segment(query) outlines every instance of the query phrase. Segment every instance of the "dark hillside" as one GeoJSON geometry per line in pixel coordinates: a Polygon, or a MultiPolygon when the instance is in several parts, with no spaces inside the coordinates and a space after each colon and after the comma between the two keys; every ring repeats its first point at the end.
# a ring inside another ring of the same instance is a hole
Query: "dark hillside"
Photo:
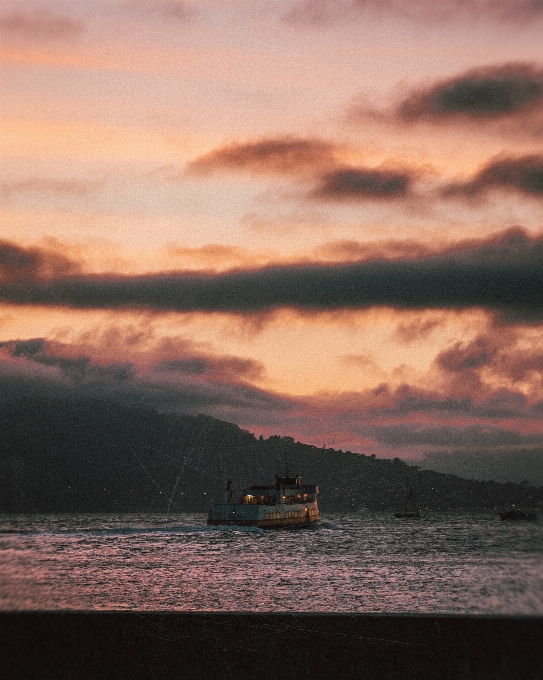
{"type": "Polygon", "coordinates": [[[171,415],[100,401],[77,402],[33,399],[9,403],[0,407],[0,512],[148,512],[205,511],[210,503],[223,497],[224,481],[229,476],[237,489],[255,483],[272,483],[275,474],[284,472],[286,452],[290,472],[300,474],[306,482],[318,483],[320,490],[320,505],[323,512],[361,510],[390,510],[402,507],[406,481],[413,485],[420,508],[436,511],[455,510],[494,510],[512,503],[531,506],[543,500],[543,489],[509,483],[468,480],[407,465],[399,459],[384,460],[355,453],[324,449],[296,442],[290,437],[273,436],[264,441],[235,425],[204,416],[171,415]]]}

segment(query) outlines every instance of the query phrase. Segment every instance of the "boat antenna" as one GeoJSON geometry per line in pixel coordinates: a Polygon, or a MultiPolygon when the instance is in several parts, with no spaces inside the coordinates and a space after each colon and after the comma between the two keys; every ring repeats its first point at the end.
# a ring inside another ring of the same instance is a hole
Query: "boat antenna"
{"type": "Polygon", "coordinates": [[[287,452],[285,450],[284,454],[285,462],[285,475],[288,479],[289,474],[288,471],[287,452]]]}

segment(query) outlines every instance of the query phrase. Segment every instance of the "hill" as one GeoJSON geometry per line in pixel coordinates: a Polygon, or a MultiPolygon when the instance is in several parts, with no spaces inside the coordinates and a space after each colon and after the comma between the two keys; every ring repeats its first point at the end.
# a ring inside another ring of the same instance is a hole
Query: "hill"
{"type": "Polygon", "coordinates": [[[306,482],[319,484],[322,512],[400,509],[407,480],[414,487],[420,508],[435,511],[458,510],[493,511],[513,503],[530,506],[543,501],[543,489],[523,484],[470,480],[408,465],[399,459],[390,460],[307,445],[279,435],[259,439],[235,425],[204,416],[173,415],[101,401],[70,401],[27,399],[0,406],[0,512],[153,512],[206,511],[211,501],[223,499],[225,478],[232,478],[236,490],[254,483],[272,483],[275,474],[284,471],[286,452],[290,472],[300,474],[306,482]]]}

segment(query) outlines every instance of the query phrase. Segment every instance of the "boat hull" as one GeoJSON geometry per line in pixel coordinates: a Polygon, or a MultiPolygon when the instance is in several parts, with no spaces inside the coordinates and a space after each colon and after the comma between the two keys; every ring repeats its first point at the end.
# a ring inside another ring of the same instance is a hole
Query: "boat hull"
{"type": "Polygon", "coordinates": [[[247,526],[256,527],[266,529],[291,529],[306,528],[313,525],[319,521],[318,519],[312,519],[308,521],[301,521],[297,519],[286,518],[278,520],[241,520],[207,519],[207,526],[238,526],[242,527],[247,526]]]}
{"type": "Polygon", "coordinates": [[[500,513],[501,520],[512,521],[533,521],[537,519],[537,517],[535,513],[524,512],[520,511],[510,511],[506,512],[500,513]]]}
{"type": "Polygon", "coordinates": [[[319,520],[319,514],[316,502],[305,504],[252,505],[244,504],[215,504],[210,509],[207,521],[208,526],[248,526],[273,529],[282,528],[300,528],[308,526],[319,520]]]}

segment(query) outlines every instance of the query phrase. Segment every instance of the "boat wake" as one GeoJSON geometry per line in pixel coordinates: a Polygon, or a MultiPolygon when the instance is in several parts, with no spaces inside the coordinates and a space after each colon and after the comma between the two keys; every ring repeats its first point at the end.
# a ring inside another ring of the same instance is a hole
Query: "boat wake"
{"type": "Polygon", "coordinates": [[[336,531],[341,531],[345,530],[344,527],[339,526],[330,521],[324,520],[320,520],[315,526],[314,528],[318,530],[319,529],[324,529],[336,531]]]}
{"type": "MultiPolygon", "coordinates": [[[[218,529],[224,530],[226,527],[212,527],[205,525],[198,525],[194,526],[179,526],[157,527],[129,527],[129,526],[98,529],[91,528],[71,529],[61,529],[53,530],[49,529],[41,530],[8,531],[0,531],[0,535],[5,534],[44,535],[85,536],[117,536],[167,534],[207,533],[218,529]]],[[[232,527],[232,529],[242,530],[251,529],[256,529],[252,527],[232,527]]]]}

